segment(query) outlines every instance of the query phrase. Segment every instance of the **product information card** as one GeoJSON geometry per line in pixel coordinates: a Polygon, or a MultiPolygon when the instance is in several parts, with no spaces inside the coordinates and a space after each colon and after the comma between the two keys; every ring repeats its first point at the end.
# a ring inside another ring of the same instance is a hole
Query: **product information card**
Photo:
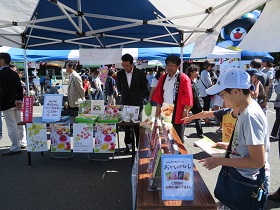
{"type": "Polygon", "coordinates": [[[161,158],[162,158],[161,164],[162,172],[162,200],[194,200],[194,185],[193,162],[193,155],[176,155],[162,154],[161,158]]]}

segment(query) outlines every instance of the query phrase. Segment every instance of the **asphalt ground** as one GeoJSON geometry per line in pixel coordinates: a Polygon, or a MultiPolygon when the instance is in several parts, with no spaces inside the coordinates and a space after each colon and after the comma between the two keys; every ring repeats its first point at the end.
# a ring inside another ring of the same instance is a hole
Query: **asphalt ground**
{"type": "MultiPolygon", "coordinates": [[[[75,154],[73,158],[69,159],[52,159],[47,151],[42,158],[39,153],[32,153],[32,167],[28,167],[27,152],[23,150],[21,154],[10,156],[0,156],[0,209],[69,209],[120,210],[128,210],[132,209],[131,172],[131,155],[121,152],[117,153],[115,159],[108,162],[90,161],[85,154],[75,154]]],[[[200,140],[195,135],[196,131],[193,123],[186,127],[185,133],[187,137],[184,144],[189,153],[193,155],[195,164],[213,197],[213,193],[220,167],[214,169],[209,171],[200,165],[197,161],[209,156],[199,148],[193,145],[194,141],[200,140]]],[[[278,147],[278,141],[271,139],[271,151],[269,160],[271,168],[270,193],[277,190],[280,185],[280,173],[278,147]]],[[[203,124],[204,135],[217,142],[222,135],[215,133],[219,126],[206,126],[203,124]]],[[[4,152],[11,144],[7,134],[5,121],[3,118],[3,133],[4,137],[0,142],[0,153],[4,152]]],[[[273,102],[269,102],[267,115],[271,131],[275,118],[275,112],[273,108],[273,102]]],[[[280,202],[268,201],[266,205],[265,209],[280,209],[280,202]]],[[[41,116],[42,112],[42,106],[34,106],[34,116],[41,116]]],[[[120,136],[121,148],[124,148],[123,141],[124,133],[120,131],[120,136]]],[[[273,95],[272,99],[276,98],[273,95]]]]}

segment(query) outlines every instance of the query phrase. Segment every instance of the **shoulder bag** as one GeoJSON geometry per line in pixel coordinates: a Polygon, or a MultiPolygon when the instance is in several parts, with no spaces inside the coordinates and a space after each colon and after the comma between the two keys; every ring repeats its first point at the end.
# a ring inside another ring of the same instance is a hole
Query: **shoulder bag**
{"type": "MultiPolygon", "coordinates": [[[[231,210],[259,210],[264,209],[264,206],[268,197],[267,184],[264,167],[261,168],[258,175],[256,180],[252,180],[241,175],[235,168],[226,166],[222,166],[221,170],[218,176],[218,178],[214,192],[215,197],[220,200],[223,204],[227,205],[231,210]]],[[[233,132],[230,143],[227,150],[226,158],[229,158],[229,156],[233,139],[234,131],[233,132]]]]}

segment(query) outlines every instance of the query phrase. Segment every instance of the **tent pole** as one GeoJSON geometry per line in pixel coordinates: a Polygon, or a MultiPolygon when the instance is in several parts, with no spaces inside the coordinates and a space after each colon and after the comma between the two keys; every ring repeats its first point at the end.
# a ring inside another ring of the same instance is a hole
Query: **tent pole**
{"type": "Polygon", "coordinates": [[[24,62],[25,76],[26,80],[25,78],[26,90],[27,96],[30,96],[29,85],[29,80],[28,69],[27,62],[26,49],[24,49],[24,62]]]}
{"type": "Polygon", "coordinates": [[[180,68],[180,72],[183,72],[183,46],[181,46],[180,49],[180,57],[181,61],[180,68]]]}

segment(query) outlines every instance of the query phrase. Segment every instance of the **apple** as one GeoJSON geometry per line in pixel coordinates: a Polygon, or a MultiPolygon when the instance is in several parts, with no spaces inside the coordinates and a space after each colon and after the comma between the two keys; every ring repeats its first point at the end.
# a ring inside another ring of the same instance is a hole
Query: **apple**
{"type": "Polygon", "coordinates": [[[111,135],[106,135],[104,139],[105,142],[110,142],[112,139],[111,135]]]}
{"type": "Polygon", "coordinates": [[[65,135],[61,135],[60,137],[60,141],[67,141],[67,137],[65,135]]]}

